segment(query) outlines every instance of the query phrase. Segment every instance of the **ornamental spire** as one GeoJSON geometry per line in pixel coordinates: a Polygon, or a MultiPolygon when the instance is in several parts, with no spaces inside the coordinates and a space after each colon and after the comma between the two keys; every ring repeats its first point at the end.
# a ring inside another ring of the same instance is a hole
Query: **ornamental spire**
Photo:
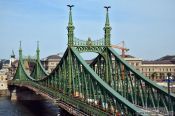
{"type": "Polygon", "coordinates": [[[39,46],[39,41],[37,41],[37,51],[36,49],[37,55],[37,60],[40,60],[40,56],[39,55],[40,51],[39,46]]]}
{"type": "Polygon", "coordinates": [[[21,41],[20,41],[19,54],[19,60],[22,60],[22,52],[21,41]]]}
{"type": "Polygon", "coordinates": [[[22,42],[20,40],[20,45],[19,50],[22,50],[21,45],[22,42]]]}
{"type": "Polygon", "coordinates": [[[103,8],[106,8],[106,20],[104,29],[105,33],[105,38],[104,36],[105,40],[105,44],[106,46],[110,46],[110,34],[111,36],[110,32],[112,28],[110,27],[109,18],[109,12],[108,14],[109,8],[112,8],[110,6],[106,6],[103,8]]]}
{"type": "Polygon", "coordinates": [[[68,46],[73,46],[73,44],[74,32],[73,34],[74,28],[72,18],[72,7],[74,7],[74,5],[67,5],[69,8],[69,20],[67,28],[68,32],[68,46]]]}
{"type": "Polygon", "coordinates": [[[109,12],[108,14],[109,8],[112,8],[110,6],[106,6],[103,8],[106,8],[106,21],[105,26],[110,26],[109,19],[109,12]]]}
{"type": "Polygon", "coordinates": [[[69,21],[68,25],[71,26],[73,25],[72,16],[72,7],[74,7],[74,5],[67,5],[69,8],[70,9],[69,14],[69,21]]]}

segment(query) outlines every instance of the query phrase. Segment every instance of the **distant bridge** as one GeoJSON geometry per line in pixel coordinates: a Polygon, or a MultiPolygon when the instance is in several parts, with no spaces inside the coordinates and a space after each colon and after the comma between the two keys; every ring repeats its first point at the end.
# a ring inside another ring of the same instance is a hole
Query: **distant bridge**
{"type": "Polygon", "coordinates": [[[147,78],[138,71],[131,66],[118,55],[115,50],[111,48],[110,38],[110,33],[111,29],[109,21],[108,11],[107,9],[106,16],[106,21],[104,29],[105,34],[103,38],[99,40],[92,41],[89,37],[87,41],[78,39],[74,35],[74,28],[72,18],[72,12],[71,5],[69,13],[69,22],[67,27],[68,33],[68,46],[60,62],[51,74],[48,74],[43,67],[40,62],[39,52],[40,52],[38,44],[37,51],[37,56],[36,63],[32,72],[30,75],[26,72],[24,67],[22,55],[22,49],[20,43],[19,56],[19,60],[18,67],[14,76],[14,79],[8,82],[9,86],[14,85],[27,87],[32,90],[40,93],[49,97],[57,102],[59,106],[65,109],[69,112],[74,115],[96,115],[100,116],[105,115],[118,115],[120,114],[129,116],[142,115],[168,115],[170,111],[171,113],[175,112],[175,95],[171,93],[170,96],[164,88],[158,85],[154,82],[147,78]],[[89,66],[79,54],[83,52],[94,52],[98,53],[98,55],[89,66]]]}

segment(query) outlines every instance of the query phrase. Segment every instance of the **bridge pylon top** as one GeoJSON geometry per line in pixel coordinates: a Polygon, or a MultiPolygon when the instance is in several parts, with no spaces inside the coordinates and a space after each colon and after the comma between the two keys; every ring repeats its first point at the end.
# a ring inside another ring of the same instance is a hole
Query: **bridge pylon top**
{"type": "Polygon", "coordinates": [[[69,8],[69,20],[67,28],[68,32],[67,36],[68,34],[68,46],[72,47],[73,45],[74,31],[73,33],[74,29],[72,18],[72,7],[74,7],[74,5],[67,5],[69,8]]]}
{"type": "Polygon", "coordinates": [[[109,19],[109,12],[108,14],[109,8],[112,8],[109,6],[104,6],[105,9],[106,7],[106,21],[105,26],[110,26],[109,19]]]}
{"type": "Polygon", "coordinates": [[[74,5],[67,5],[69,8],[69,19],[67,28],[68,32],[68,47],[76,47],[80,52],[84,52],[88,51],[93,52],[99,52],[103,51],[104,47],[109,47],[111,44],[110,39],[111,41],[111,35],[110,33],[112,28],[110,27],[109,16],[109,8],[111,8],[110,6],[106,6],[104,7],[106,10],[106,19],[104,29],[103,27],[105,34],[104,32],[104,37],[102,39],[96,40],[92,40],[90,39],[86,40],[82,40],[75,37],[74,36],[74,30],[75,28],[73,24],[72,15],[72,7],[73,9],[74,5]]]}
{"type": "Polygon", "coordinates": [[[39,46],[39,41],[37,41],[37,51],[36,49],[37,55],[37,60],[40,60],[40,53],[39,55],[40,51],[39,46]]]}
{"type": "Polygon", "coordinates": [[[22,60],[22,44],[21,46],[22,42],[20,41],[19,54],[19,60],[23,61],[22,60]]]}
{"type": "Polygon", "coordinates": [[[111,39],[111,35],[110,32],[112,28],[110,27],[109,16],[109,8],[112,8],[109,6],[104,6],[105,9],[106,7],[106,20],[104,29],[105,33],[104,37],[105,41],[105,45],[108,46],[112,45],[111,44],[110,39],[111,39]]]}
{"type": "Polygon", "coordinates": [[[67,5],[69,8],[69,21],[68,25],[71,26],[73,25],[72,16],[72,7],[74,7],[74,5],[67,5]]]}

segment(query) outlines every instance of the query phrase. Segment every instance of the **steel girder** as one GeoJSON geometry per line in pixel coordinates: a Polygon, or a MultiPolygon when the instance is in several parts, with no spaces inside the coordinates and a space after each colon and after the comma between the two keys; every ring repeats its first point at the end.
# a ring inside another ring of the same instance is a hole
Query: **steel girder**
{"type": "MultiPolygon", "coordinates": [[[[48,76],[42,79],[38,80],[34,80],[28,79],[29,80],[25,82],[32,85],[30,86],[34,86],[37,85],[40,89],[40,87],[46,89],[42,91],[48,92],[51,90],[53,90],[55,94],[59,93],[61,97],[62,100],[67,103],[68,102],[72,103],[72,105],[75,105],[83,111],[90,114],[99,114],[110,115],[118,113],[122,113],[126,115],[147,115],[144,111],[137,107],[119,94],[100,78],[81,57],[76,49],[77,48],[72,47],[67,49],[63,57],[58,65],[52,73],[48,76]],[[82,104],[86,104],[86,108],[85,106],[84,109],[82,104]],[[92,109],[96,109],[97,110],[92,110],[92,109]],[[105,112],[107,113],[102,113],[105,112]]],[[[24,80],[19,80],[16,82],[20,83],[24,82],[24,80]]],[[[26,77],[24,78],[28,78],[30,77],[26,77]]]]}
{"type": "Polygon", "coordinates": [[[153,111],[162,113],[163,114],[168,114],[170,110],[171,112],[175,112],[175,95],[171,93],[170,98],[170,105],[168,101],[169,97],[169,96],[166,90],[162,87],[158,85],[154,82],[149,79],[142,74],[131,66],[118,55],[111,47],[105,49],[103,53],[102,53],[94,60],[90,66],[91,66],[98,75],[102,79],[107,83],[116,91],[132,103],[143,109],[147,109],[148,110],[153,109],[153,111]]]}

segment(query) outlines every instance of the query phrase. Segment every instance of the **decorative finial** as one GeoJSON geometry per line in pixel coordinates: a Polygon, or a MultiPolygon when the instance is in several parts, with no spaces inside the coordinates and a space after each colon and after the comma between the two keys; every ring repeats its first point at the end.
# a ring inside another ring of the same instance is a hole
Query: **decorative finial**
{"type": "Polygon", "coordinates": [[[37,49],[39,49],[39,41],[37,41],[37,49]]]}
{"type": "Polygon", "coordinates": [[[110,32],[112,28],[110,27],[109,18],[109,12],[108,14],[109,8],[112,8],[109,6],[104,6],[104,7],[106,10],[106,20],[104,29],[105,33],[105,37],[104,35],[105,40],[105,44],[106,46],[110,46],[110,37],[111,39],[110,35],[111,36],[110,32]]]}
{"type": "Polygon", "coordinates": [[[40,60],[39,51],[40,53],[39,46],[39,41],[37,41],[37,51],[36,49],[37,55],[37,60],[39,61],[40,60]]]}
{"type": "Polygon", "coordinates": [[[72,7],[74,7],[74,5],[67,5],[69,8],[70,9],[69,14],[69,24],[68,22],[69,26],[72,26],[73,24],[72,18],[72,14],[71,10],[72,12],[72,7]]]}
{"type": "Polygon", "coordinates": [[[111,9],[111,6],[104,6],[104,9],[105,7],[107,12],[106,13],[106,21],[105,26],[109,26],[110,25],[109,23],[109,19],[108,12],[110,7],[111,9]]]}
{"type": "Polygon", "coordinates": [[[19,60],[22,61],[22,51],[21,42],[20,40],[20,44],[19,53],[19,60]]]}
{"type": "Polygon", "coordinates": [[[20,43],[20,50],[22,48],[21,45],[21,40],[20,43]]]}
{"type": "Polygon", "coordinates": [[[74,8],[74,5],[67,5],[70,9],[71,12],[72,8],[73,6],[74,8]]]}
{"type": "Polygon", "coordinates": [[[105,7],[108,13],[108,9],[112,7],[110,6],[104,6],[104,9],[105,7]]]}
{"type": "Polygon", "coordinates": [[[71,12],[73,6],[74,8],[74,5],[66,5],[68,6],[70,11],[69,12],[69,20],[67,28],[68,32],[68,46],[73,46],[73,45],[74,31],[73,33],[74,29],[72,18],[72,10],[71,12]]]}

